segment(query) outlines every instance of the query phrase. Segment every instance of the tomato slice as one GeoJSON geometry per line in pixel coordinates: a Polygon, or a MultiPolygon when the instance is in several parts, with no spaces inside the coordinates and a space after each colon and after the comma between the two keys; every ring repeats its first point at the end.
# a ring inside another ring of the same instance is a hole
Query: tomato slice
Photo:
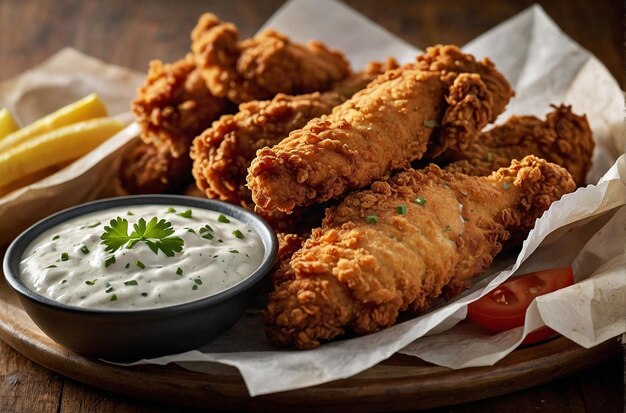
{"type": "MultiPolygon", "coordinates": [[[[475,323],[492,332],[501,332],[524,325],[526,310],[535,297],[549,293],[573,284],[574,278],[571,267],[540,271],[513,277],[482,298],[468,305],[468,317],[475,323]]],[[[555,334],[553,330],[546,327],[546,332],[543,328],[530,333],[522,344],[527,344],[543,340],[555,334]]]]}

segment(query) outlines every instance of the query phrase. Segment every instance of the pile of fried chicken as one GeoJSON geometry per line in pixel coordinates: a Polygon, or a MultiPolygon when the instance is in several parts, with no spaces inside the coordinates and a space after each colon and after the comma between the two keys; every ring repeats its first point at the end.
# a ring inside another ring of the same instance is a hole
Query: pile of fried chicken
{"type": "Polygon", "coordinates": [[[255,210],[274,227],[280,242],[279,259],[272,277],[273,285],[263,317],[268,338],[274,345],[309,349],[345,334],[367,334],[393,325],[402,312],[421,313],[439,296],[449,299],[469,287],[472,279],[486,270],[505,243],[520,242],[552,203],[585,182],[595,144],[585,115],[575,115],[569,106],[554,106],[544,121],[533,116],[516,116],[488,130],[514,94],[510,84],[489,59],[478,61],[451,44],[431,47],[411,63],[401,66],[393,59],[371,63],[361,72],[353,72],[343,54],[318,42],[301,45],[270,29],[250,39],[240,40],[235,26],[207,13],[201,16],[191,35],[191,51],[176,63],[151,62],[146,80],[131,107],[141,128],[141,142],[126,152],[119,171],[121,185],[127,193],[183,192],[192,179],[204,195],[255,210]]]}

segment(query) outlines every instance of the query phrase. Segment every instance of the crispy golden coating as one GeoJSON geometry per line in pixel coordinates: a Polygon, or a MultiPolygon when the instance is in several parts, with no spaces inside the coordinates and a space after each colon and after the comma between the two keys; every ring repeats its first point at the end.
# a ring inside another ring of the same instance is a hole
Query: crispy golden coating
{"type": "Polygon", "coordinates": [[[169,150],[174,157],[187,156],[189,148],[194,137],[210,126],[211,122],[227,111],[227,101],[212,95],[196,69],[192,56],[190,55],[169,65],[157,60],[150,62],[149,72],[144,84],[138,91],[139,95],[132,104],[132,109],[141,128],[141,136],[144,142],[152,144],[162,150],[169,150]]]}
{"type": "Polygon", "coordinates": [[[486,177],[475,177],[444,171],[433,164],[422,170],[406,170],[387,181],[376,181],[370,189],[355,192],[347,196],[338,206],[328,209],[323,223],[293,256],[289,265],[283,266],[277,280],[282,281],[271,294],[264,318],[268,337],[273,344],[308,350],[349,330],[361,335],[394,325],[400,311],[424,311],[447,284],[459,290],[466,286],[471,278],[481,273],[492,261],[511,232],[523,231],[533,226],[535,221],[554,201],[576,188],[571,176],[565,169],[530,155],[486,177]]]}
{"type": "Polygon", "coordinates": [[[329,90],[333,83],[348,77],[350,73],[349,64],[341,53],[328,48],[320,42],[314,41],[305,46],[291,42],[287,37],[272,30],[268,30],[250,39],[239,41],[237,29],[233,24],[221,22],[217,16],[207,13],[202,15],[192,33],[192,47],[197,65],[208,87],[215,96],[225,97],[236,103],[258,100],[270,99],[279,92],[293,95],[329,90]]]}
{"type": "Polygon", "coordinates": [[[271,147],[287,136],[291,131],[303,127],[309,120],[331,112],[334,107],[342,103],[357,91],[362,89],[379,75],[390,69],[398,66],[394,58],[383,62],[371,62],[365,69],[334,85],[332,91],[293,96],[280,94],[268,101],[253,101],[239,105],[239,112],[233,115],[224,115],[195,139],[191,151],[191,156],[194,160],[193,172],[197,185],[209,197],[247,206],[252,204],[251,193],[246,184],[247,169],[258,150],[266,146],[271,147]]]}
{"type": "Polygon", "coordinates": [[[584,185],[587,173],[591,166],[594,143],[590,127],[585,116],[579,116],[571,112],[571,106],[553,106],[554,110],[547,115],[545,121],[533,116],[513,116],[502,125],[482,134],[481,138],[462,151],[447,150],[441,157],[441,162],[454,162],[445,168],[471,175],[487,175],[501,167],[508,165],[512,159],[520,159],[527,155],[532,154],[564,167],[569,171],[578,186],[584,185]]]}
{"type": "Polygon", "coordinates": [[[360,188],[394,171],[407,166],[409,162],[422,157],[428,151],[432,157],[449,148],[464,149],[479,135],[479,131],[502,111],[512,94],[510,85],[488,59],[477,63],[472,56],[464,54],[455,46],[439,46],[429,49],[427,54],[419,57],[415,64],[388,71],[334,110],[330,115],[311,120],[304,128],[295,131],[274,147],[261,149],[252,163],[247,178],[254,201],[260,209],[290,212],[297,206],[318,203],[341,196],[347,191],[360,188]]]}
{"type": "Polygon", "coordinates": [[[121,165],[118,172],[119,181],[123,189],[128,193],[132,194],[175,193],[182,191],[191,180],[191,160],[187,155],[176,158],[167,150],[160,150],[153,145],[141,141],[123,155],[121,165]]]}

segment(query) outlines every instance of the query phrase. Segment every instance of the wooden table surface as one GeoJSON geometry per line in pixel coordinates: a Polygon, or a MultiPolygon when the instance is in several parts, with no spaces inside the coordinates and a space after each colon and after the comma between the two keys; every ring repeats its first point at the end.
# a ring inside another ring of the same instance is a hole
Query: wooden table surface
{"type": "MultiPolygon", "coordinates": [[[[149,60],[156,58],[169,61],[179,58],[188,50],[189,32],[202,12],[211,11],[228,21],[236,22],[243,37],[251,36],[283,2],[282,0],[244,1],[105,0],[82,2],[78,0],[0,0],[0,81],[10,78],[40,62],[63,47],[70,46],[105,61],[144,71],[149,60]]],[[[348,4],[399,37],[421,48],[434,43],[455,43],[461,45],[533,3],[529,0],[509,0],[474,2],[447,0],[397,1],[347,0],[348,4]]],[[[159,406],[101,391],[62,377],[35,364],[0,341],[0,412],[176,412],[189,410],[171,406],[159,406]]],[[[546,385],[491,399],[434,410],[438,412],[622,412],[624,404],[624,356],[620,355],[601,365],[546,385]]],[[[565,32],[599,58],[624,87],[623,71],[624,9],[621,1],[552,0],[539,2],[565,32]]]]}

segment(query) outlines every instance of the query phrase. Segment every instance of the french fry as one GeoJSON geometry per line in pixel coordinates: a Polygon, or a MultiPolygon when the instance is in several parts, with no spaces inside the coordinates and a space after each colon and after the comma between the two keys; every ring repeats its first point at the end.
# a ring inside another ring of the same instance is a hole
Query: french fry
{"type": "Polygon", "coordinates": [[[104,104],[96,94],[90,94],[84,98],[66,106],[8,135],[0,140],[0,153],[5,151],[29,140],[37,136],[64,126],[91,119],[107,116],[106,108],[104,104]]]}
{"type": "Polygon", "coordinates": [[[28,175],[51,166],[76,159],[90,151],[123,128],[123,124],[116,120],[109,118],[97,118],[69,125],[41,135],[0,153],[0,188],[28,175]]]}
{"type": "Polygon", "coordinates": [[[19,128],[10,113],[7,109],[0,109],[0,141],[5,137],[13,132],[17,131],[19,128]]]}

